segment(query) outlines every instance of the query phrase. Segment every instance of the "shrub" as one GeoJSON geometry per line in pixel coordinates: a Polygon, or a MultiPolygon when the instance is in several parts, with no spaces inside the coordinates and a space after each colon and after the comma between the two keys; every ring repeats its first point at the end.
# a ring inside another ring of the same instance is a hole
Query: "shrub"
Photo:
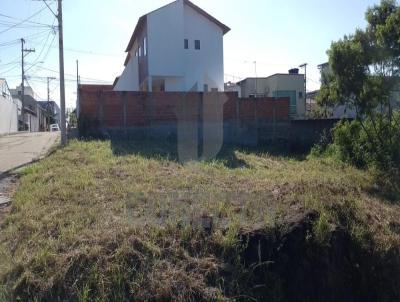
{"type": "Polygon", "coordinates": [[[365,167],[367,163],[364,155],[365,155],[364,151],[366,148],[365,142],[362,137],[361,130],[361,125],[357,122],[342,121],[336,125],[333,131],[333,139],[334,143],[337,147],[339,154],[340,159],[351,164],[356,166],[360,168],[365,167]]]}
{"type": "Polygon", "coordinates": [[[341,121],[333,130],[333,144],[337,151],[341,160],[359,168],[372,168],[375,172],[377,184],[389,192],[399,195],[400,189],[400,122],[400,112],[395,112],[391,118],[379,114],[362,120],[350,121],[341,121]]]}

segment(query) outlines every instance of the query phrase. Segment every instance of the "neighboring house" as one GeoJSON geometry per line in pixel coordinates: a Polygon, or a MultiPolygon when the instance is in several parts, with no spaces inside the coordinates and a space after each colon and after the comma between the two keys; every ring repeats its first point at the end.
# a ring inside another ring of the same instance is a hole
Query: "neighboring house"
{"type": "Polygon", "coordinates": [[[298,69],[293,69],[287,74],[276,74],[263,78],[247,78],[237,83],[240,87],[240,97],[290,97],[290,113],[293,118],[303,118],[305,115],[305,110],[304,75],[298,73],[298,69]]]}
{"type": "Polygon", "coordinates": [[[344,105],[338,105],[331,107],[327,108],[319,106],[317,102],[317,96],[320,90],[316,90],[307,93],[307,113],[310,118],[316,118],[339,119],[356,119],[356,113],[355,109],[344,105]]]}
{"type": "Polygon", "coordinates": [[[125,68],[121,76],[116,79],[113,86],[115,91],[147,91],[151,92],[166,91],[209,91],[213,90],[224,91],[223,40],[223,36],[231,29],[188,0],[177,0],[148,14],[140,17],[126,50],[127,54],[125,62],[125,68]]]}
{"type": "MultiPolygon", "coordinates": [[[[19,110],[19,114],[18,118],[19,122],[19,130],[34,132],[44,131],[47,129],[46,112],[38,103],[35,95],[31,87],[27,86],[28,87],[24,87],[24,110],[19,110]]],[[[13,98],[21,103],[21,109],[22,107],[22,94],[21,87],[19,86],[15,89],[10,89],[13,98]]]]}
{"type": "Polygon", "coordinates": [[[8,134],[13,133],[18,131],[18,102],[12,98],[9,88],[5,79],[0,79],[0,135],[8,134]]]}
{"type": "MultiPolygon", "coordinates": [[[[316,100],[319,90],[318,90],[307,93],[307,103],[311,105],[311,110],[310,115],[313,116],[317,115],[321,115],[327,118],[336,119],[340,119],[344,118],[349,119],[354,119],[358,116],[355,108],[345,105],[338,105],[326,108],[322,108],[317,104],[316,100]]],[[[396,109],[400,109],[400,79],[399,84],[394,87],[390,94],[390,100],[392,107],[396,109]]],[[[328,73],[330,71],[328,63],[324,63],[317,66],[321,74],[321,79],[324,73],[328,73]]],[[[386,110],[379,107],[375,110],[379,111],[386,110]]]]}
{"type": "Polygon", "coordinates": [[[48,125],[52,124],[56,124],[60,125],[60,109],[57,103],[53,101],[38,101],[39,106],[46,112],[47,116],[47,123],[48,125]]]}
{"type": "Polygon", "coordinates": [[[237,92],[239,97],[240,97],[240,95],[241,91],[240,86],[235,83],[228,81],[230,82],[225,83],[224,86],[224,91],[227,92],[237,92]]]}

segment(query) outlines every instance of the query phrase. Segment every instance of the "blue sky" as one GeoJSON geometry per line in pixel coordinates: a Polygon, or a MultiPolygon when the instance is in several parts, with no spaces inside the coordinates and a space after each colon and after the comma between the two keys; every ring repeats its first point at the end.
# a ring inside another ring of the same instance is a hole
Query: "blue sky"
{"type": "MultiPolygon", "coordinates": [[[[257,76],[263,76],[283,72],[302,63],[308,62],[308,90],[318,89],[319,85],[319,77],[317,65],[327,61],[326,51],[332,42],[365,26],[364,14],[367,8],[380,2],[371,0],[280,0],[193,0],[193,2],[230,27],[231,31],[225,36],[224,45],[225,68],[226,80],[238,80],[242,78],[255,75],[254,61],[257,61],[257,76]]],[[[111,82],[122,72],[125,55],[124,51],[139,17],[172,1],[166,0],[139,1],[135,0],[64,0],[64,34],[67,107],[74,107],[76,98],[76,85],[73,78],[76,73],[76,60],[79,60],[82,82],[111,82]]],[[[7,22],[16,23],[40,11],[45,5],[41,0],[0,0],[0,77],[6,78],[11,89],[21,83],[20,46],[18,39],[26,37],[26,48],[35,48],[36,52],[26,56],[28,80],[40,98],[47,98],[46,82],[45,77],[58,77],[58,37],[53,34],[50,28],[35,24],[24,23],[24,27],[8,30],[7,22]],[[1,15],[17,18],[12,19],[1,15]]],[[[54,15],[46,8],[29,21],[53,25],[54,15]]],[[[58,80],[53,80],[50,86],[51,98],[59,102],[58,80]]],[[[47,1],[51,8],[56,12],[56,1],[47,1]]]]}

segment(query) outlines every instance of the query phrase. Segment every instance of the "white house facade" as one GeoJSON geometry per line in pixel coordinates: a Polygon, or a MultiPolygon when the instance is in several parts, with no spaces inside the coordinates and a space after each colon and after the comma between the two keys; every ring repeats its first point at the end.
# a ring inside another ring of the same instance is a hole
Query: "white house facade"
{"type": "Polygon", "coordinates": [[[12,133],[18,131],[18,104],[17,100],[13,99],[10,92],[9,88],[5,79],[0,79],[0,135],[12,133]]]}
{"type": "Polygon", "coordinates": [[[187,0],[177,0],[140,18],[126,50],[127,56],[123,73],[114,83],[114,91],[209,91],[213,90],[224,91],[223,39],[223,37],[230,29],[200,8],[187,0]]]}

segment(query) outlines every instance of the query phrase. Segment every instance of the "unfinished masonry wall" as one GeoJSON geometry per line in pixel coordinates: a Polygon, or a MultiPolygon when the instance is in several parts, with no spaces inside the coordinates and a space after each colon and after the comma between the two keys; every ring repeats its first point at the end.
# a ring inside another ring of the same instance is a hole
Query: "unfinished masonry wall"
{"type": "Polygon", "coordinates": [[[138,138],[157,138],[164,139],[177,137],[178,125],[188,125],[196,127],[200,137],[203,133],[206,124],[211,130],[222,126],[224,143],[235,143],[253,145],[259,144],[260,139],[265,140],[277,138],[287,138],[290,125],[289,114],[289,98],[258,98],[242,99],[234,92],[227,93],[169,92],[148,93],[142,92],[113,92],[111,86],[89,85],[81,85],[79,91],[79,102],[81,126],[82,130],[100,133],[113,136],[122,135],[138,138]]]}
{"type": "Polygon", "coordinates": [[[113,92],[112,86],[94,85],[81,85],[79,91],[80,133],[89,136],[101,135],[103,136],[131,138],[176,139],[179,131],[190,137],[197,136],[200,142],[206,135],[210,140],[210,133],[219,136],[220,132],[223,137],[223,142],[228,144],[255,145],[264,144],[273,141],[281,142],[290,149],[299,150],[306,150],[319,141],[322,133],[328,134],[338,120],[326,119],[293,120],[289,119],[289,98],[239,98],[236,92],[219,93],[177,92],[160,92],[156,93],[136,92],[113,92]]]}

